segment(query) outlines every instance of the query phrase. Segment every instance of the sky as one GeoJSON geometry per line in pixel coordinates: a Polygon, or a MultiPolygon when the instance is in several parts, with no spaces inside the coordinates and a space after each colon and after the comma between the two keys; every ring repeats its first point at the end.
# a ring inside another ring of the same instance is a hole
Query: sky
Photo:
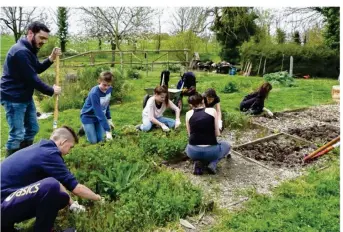
{"type": "MultiPolygon", "coordinates": [[[[169,22],[172,15],[172,13],[175,7],[154,7],[155,9],[159,9],[163,10],[163,13],[161,17],[161,32],[164,33],[168,33],[172,28],[169,22]]],[[[80,14],[78,13],[73,13],[75,14],[70,14],[69,23],[69,32],[72,34],[79,34],[82,29],[82,23],[78,22],[78,21],[80,18],[80,14]]],[[[156,23],[157,21],[158,23],[158,19],[156,19],[156,23]]],[[[157,23],[155,24],[158,25],[157,23]]]]}
{"type": "MultiPolygon", "coordinates": [[[[70,35],[79,35],[84,32],[83,27],[84,29],[84,24],[80,20],[82,13],[76,8],[72,8],[69,14],[69,18],[68,20],[69,26],[68,30],[69,30],[70,35]]],[[[291,21],[295,19],[300,17],[301,15],[288,17],[280,17],[283,15],[286,8],[284,7],[259,7],[262,9],[266,10],[268,9],[274,11],[272,12],[277,12],[278,17],[283,19],[281,21],[281,24],[277,25],[289,34],[294,31],[295,25],[287,22],[287,21],[291,21]]],[[[161,33],[170,33],[174,27],[171,25],[171,21],[173,13],[177,7],[172,6],[170,7],[153,7],[154,9],[163,10],[163,13],[161,17],[161,33]]],[[[54,34],[57,30],[57,26],[56,23],[51,23],[50,28],[54,34]]],[[[277,26],[273,23],[270,29],[271,34],[274,34],[277,26]]],[[[156,14],[155,25],[155,31],[158,32],[158,18],[156,14]]],[[[295,30],[302,32],[305,28],[299,27],[295,30]]],[[[48,8],[56,11],[57,7],[52,6],[48,8]]],[[[302,15],[304,18],[305,15],[302,15]]]]}

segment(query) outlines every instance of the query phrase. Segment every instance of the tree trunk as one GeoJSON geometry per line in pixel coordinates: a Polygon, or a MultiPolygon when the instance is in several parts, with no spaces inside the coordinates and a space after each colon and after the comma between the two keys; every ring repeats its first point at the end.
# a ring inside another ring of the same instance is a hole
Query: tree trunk
{"type": "Polygon", "coordinates": [[[21,34],[20,36],[20,33],[14,32],[14,37],[16,44],[17,42],[20,38],[21,34]]]}
{"type": "Polygon", "coordinates": [[[102,50],[102,42],[101,37],[98,37],[98,49],[101,50],[102,50]]]}
{"type": "Polygon", "coordinates": [[[115,57],[115,52],[114,52],[116,49],[116,45],[112,39],[111,42],[111,50],[113,51],[112,54],[112,58],[111,63],[112,61],[111,67],[114,67],[115,57]]]}
{"type": "Polygon", "coordinates": [[[66,41],[61,41],[60,44],[61,48],[61,52],[64,53],[66,50],[66,41]]]}

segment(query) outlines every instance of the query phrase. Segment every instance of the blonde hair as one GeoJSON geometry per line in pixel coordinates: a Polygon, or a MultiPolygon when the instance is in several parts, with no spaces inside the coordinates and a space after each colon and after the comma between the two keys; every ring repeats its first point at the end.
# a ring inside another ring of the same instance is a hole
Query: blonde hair
{"type": "Polygon", "coordinates": [[[74,130],[68,126],[63,126],[60,128],[58,128],[54,130],[50,137],[51,140],[56,141],[60,139],[65,139],[69,141],[73,141],[72,140],[76,143],[78,143],[78,138],[74,130]]]}

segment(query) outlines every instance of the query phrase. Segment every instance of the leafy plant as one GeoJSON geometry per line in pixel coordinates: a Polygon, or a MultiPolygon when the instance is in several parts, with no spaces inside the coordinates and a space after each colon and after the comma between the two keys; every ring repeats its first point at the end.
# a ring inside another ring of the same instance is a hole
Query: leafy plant
{"type": "Polygon", "coordinates": [[[284,86],[287,87],[291,87],[296,86],[294,82],[294,78],[290,75],[289,76],[288,72],[282,71],[284,72],[279,72],[266,74],[263,76],[265,81],[269,82],[273,85],[275,84],[279,84],[284,86]]]}
{"type": "Polygon", "coordinates": [[[164,69],[168,69],[171,73],[172,72],[176,73],[181,71],[181,67],[183,67],[179,64],[170,64],[168,65],[164,64],[163,67],[164,69]]]}
{"type": "Polygon", "coordinates": [[[146,174],[149,166],[145,163],[135,163],[133,164],[125,162],[118,162],[120,163],[115,163],[113,167],[106,167],[106,168],[103,174],[96,171],[92,173],[99,178],[100,182],[97,186],[98,191],[107,193],[112,199],[114,199],[134,184],[141,180],[146,174]]]}
{"type": "Polygon", "coordinates": [[[221,91],[224,93],[229,93],[238,92],[238,89],[236,84],[232,82],[229,82],[229,83],[225,85],[224,89],[221,91]]]}
{"type": "Polygon", "coordinates": [[[127,77],[133,79],[138,79],[142,78],[141,74],[136,70],[132,69],[128,69],[130,70],[127,70],[127,77]]]}
{"type": "Polygon", "coordinates": [[[222,113],[223,126],[226,128],[233,129],[243,129],[248,127],[249,123],[249,117],[240,113],[236,113],[224,111],[222,113]]]}

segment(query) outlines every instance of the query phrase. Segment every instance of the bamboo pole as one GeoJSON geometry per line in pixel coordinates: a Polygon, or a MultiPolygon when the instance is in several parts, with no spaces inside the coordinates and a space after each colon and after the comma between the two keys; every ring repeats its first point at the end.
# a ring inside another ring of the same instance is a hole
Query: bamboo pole
{"type": "MultiPolygon", "coordinates": [[[[54,114],[53,129],[55,129],[57,128],[58,114],[59,113],[58,110],[58,106],[59,96],[57,95],[56,94],[55,99],[54,114]]],[[[60,60],[58,55],[56,58],[55,68],[56,76],[55,84],[58,86],[59,86],[60,78],[60,68],[59,66],[60,60]]]]}

